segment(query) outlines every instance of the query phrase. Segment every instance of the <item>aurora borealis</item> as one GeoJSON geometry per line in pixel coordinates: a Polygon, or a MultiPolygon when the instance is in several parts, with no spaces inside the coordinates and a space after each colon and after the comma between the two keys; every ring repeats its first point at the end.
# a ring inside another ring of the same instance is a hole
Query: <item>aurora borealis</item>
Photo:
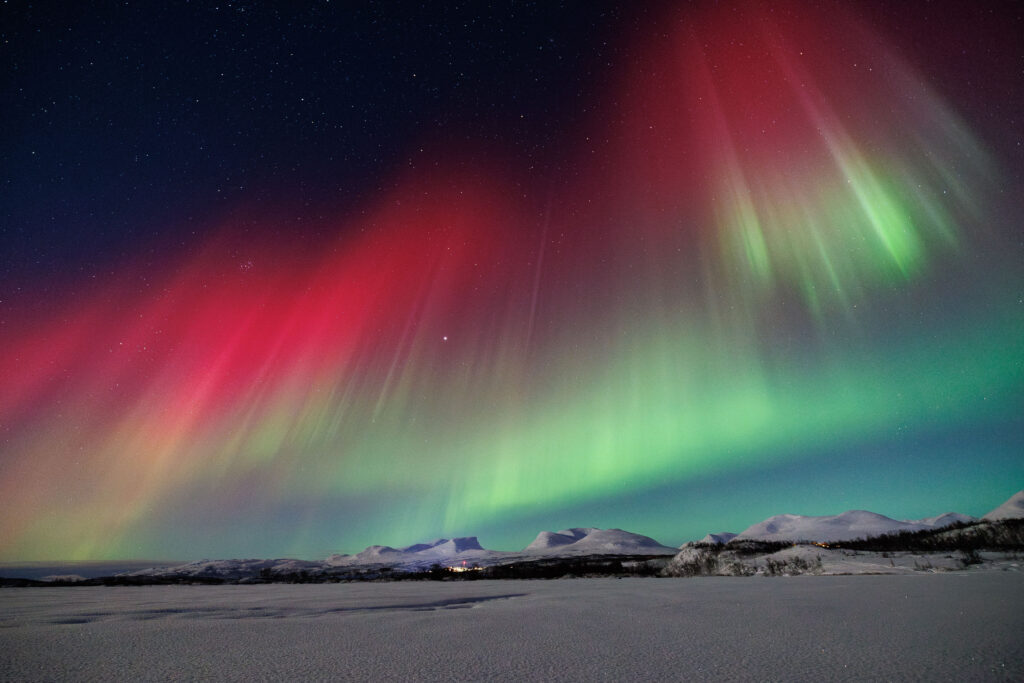
{"type": "MultiPolygon", "coordinates": [[[[727,525],[734,532],[772,513],[834,514],[855,506],[899,518],[940,514],[939,500],[975,516],[1000,503],[1024,481],[1024,327],[1020,124],[1007,119],[1006,103],[1021,105],[1019,83],[995,102],[969,100],[997,89],[977,86],[1019,15],[998,4],[973,27],[932,7],[931,43],[903,45],[898,28],[920,21],[921,3],[906,3],[893,18],[871,5],[739,2],[592,8],[522,9],[476,18],[514,37],[500,47],[527,70],[556,68],[536,54],[571,39],[573,92],[560,81],[529,101],[529,79],[508,74],[508,94],[491,94],[505,73],[492,65],[460,92],[428,64],[374,67],[404,71],[410,109],[436,120],[407,130],[385,116],[304,139],[288,116],[276,127],[261,117],[309,97],[288,78],[271,88],[257,74],[273,68],[327,71],[308,121],[355,107],[336,63],[364,64],[349,53],[290,67],[263,44],[287,19],[243,5],[194,29],[244,51],[244,58],[184,61],[164,79],[181,88],[195,73],[234,68],[268,89],[258,108],[216,88],[156,96],[140,84],[119,92],[139,118],[123,134],[144,145],[171,101],[215,101],[182,130],[227,117],[233,123],[174,159],[158,204],[110,210],[132,228],[99,230],[105,219],[64,212],[60,228],[31,205],[81,201],[64,185],[7,181],[3,198],[8,224],[0,329],[0,560],[64,560],[294,555],[308,557],[473,533],[489,548],[523,547],[539,529],[616,525],[674,545],[727,525]],[[938,73],[956,30],[992,33],[988,56],[938,73]],[[255,161],[227,152],[210,162],[208,147],[228,150],[247,123],[261,134],[245,138],[255,161]],[[506,111],[464,124],[488,96],[506,111]],[[360,152],[358,140],[384,136],[394,144],[360,152]],[[227,179],[196,190],[191,173],[227,179]],[[30,252],[61,254],[39,265],[26,264],[30,252]],[[590,51],[612,42],[615,58],[590,51]]],[[[6,36],[24,52],[3,90],[27,101],[19,80],[54,75],[26,36],[34,25],[99,30],[84,17],[39,18],[26,10],[6,36]]],[[[293,43],[308,31],[314,51],[337,43],[311,35],[347,23],[388,27],[389,14],[365,18],[319,5],[286,21],[293,43]]],[[[34,108],[5,133],[5,178],[18,176],[47,134],[34,108]]],[[[126,190],[132,162],[81,147],[51,152],[126,190]]],[[[79,111],[62,120],[70,140],[85,128],[79,111]]],[[[462,57],[497,49],[481,37],[462,57]]],[[[452,14],[422,30],[446,35],[452,14]]],[[[185,59],[185,48],[173,45],[167,63],[185,59]]]]}

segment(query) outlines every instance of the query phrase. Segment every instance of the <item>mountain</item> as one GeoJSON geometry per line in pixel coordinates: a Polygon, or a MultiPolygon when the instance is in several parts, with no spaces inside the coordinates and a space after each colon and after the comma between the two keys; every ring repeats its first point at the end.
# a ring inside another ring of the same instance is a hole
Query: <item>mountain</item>
{"type": "Polygon", "coordinates": [[[229,559],[227,560],[201,560],[181,565],[168,567],[158,567],[121,573],[117,576],[143,577],[181,576],[186,577],[214,577],[231,580],[257,576],[264,571],[269,571],[274,574],[284,574],[319,571],[324,563],[291,559],[229,559]]]}
{"type": "Polygon", "coordinates": [[[444,566],[475,565],[483,566],[546,557],[567,555],[628,554],[674,554],[678,549],[667,547],[648,537],[616,529],[574,528],[557,532],[541,531],[535,540],[521,552],[487,550],[480,545],[476,537],[466,537],[451,539],[442,538],[397,549],[385,546],[371,546],[356,555],[332,555],[324,561],[327,567],[389,567],[402,570],[423,570],[437,563],[444,566]]]}
{"type": "Polygon", "coordinates": [[[484,550],[480,545],[476,537],[462,537],[449,540],[444,538],[435,539],[434,541],[407,546],[400,549],[401,552],[412,553],[417,553],[425,551],[432,550],[445,554],[453,554],[463,552],[469,550],[484,550]]]}
{"type": "Polygon", "coordinates": [[[465,562],[469,564],[476,563],[491,563],[495,560],[503,559],[512,553],[487,550],[480,545],[476,537],[462,537],[451,539],[441,538],[425,543],[419,543],[397,549],[387,546],[370,546],[363,551],[354,555],[338,554],[329,556],[324,563],[329,567],[388,566],[397,569],[425,569],[434,564],[450,565],[465,562]]]}
{"type": "MultiPolygon", "coordinates": [[[[319,562],[285,559],[203,560],[182,565],[158,567],[117,574],[129,577],[207,577],[246,581],[280,577],[297,577],[379,574],[386,568],[397,571],[424,571],[438,565],[456,570],[516,563],[543,563],[593,555],[677,555],[681,550],[686,551],[677,557],[684,564],[694,559],[685,553],[704,552],[741,552],[731,542],[746,540],[831,542],[875,537],[896,532],[942,529],[961,523],[979,521],[969,516],[951,512],[920,520],[898,520],[865,510],[853,510],[832,516],[775,515],[736,534],[729,532],[710,533],[698,542],[685,544],[678,549],[666,546],[649,537],[622,530],[583,527],[541,532],[523,551],[496,551],[483,548],[476,537],[442,538],[398,548],[373,544],[357,554],[335,554],[319,562]],[[694,548],[701,545],[713,545],[719,548],[694,548]]],[[[984,517],[984,522],[1024,517],[1024,491],[1020,491],[984,517]]],[[[985,542],[1007,544],[1004,529],[991,530],[1001,525],[981,524],[966,528],[951,529],[939,536],[950,534],[974,536],[996,533],[1004,535],[985,542]]]]}
{"type": "Polygon", "coordinates": [[[548,550],[555,548],[559,548],[574,544],[588,535],[598,530],[594,528],[574,528],[557,532],[543,531],[539,533],[535,540],[528,545],[525,549],[526,552],[532,552],[548,550]]]}
{"type": "Polygon", "coordinates": [[[523,552],[530,555],[555,555],[626,554],[675,554],[678,549],[665,546],[649,537],[618,529],[574,528],[556,532],[544,531],[540,532],[534,541],[527,546],[523,552]]]}
{"type": "Polygon", "coordinates": [[[910,523],[924,524],[928,528],[938,529],[957,524],[977,521],[976,518],[958,513],[950,512],[937,516],[914,521],[910,523]]]}
{"type": "Polygon", "coordinates": [[[354,555],[342,554],[336,554],[332,555],[326,559],[326,563],[333,566],[337,566],[357,564],[375,564],[386,563],[407,553],[389,546],[373,545],[366,548],[366,549],[354,555]]]}
{"type": "Polygon", "coordinates": [[[806,516],[787,514],[776,515],[750,527],[736,536],[734,540],[795,541],[831,542],[873,537],[898,532],[940,528],[960,522],[975,521],[971,517],[957,513],[947,513],[936,517],[919,520],[897,520],[872,512],[861,510],[853,510],[832,516],[806,516]]]}
{"type": "Polygon", "coordinates": [[[1024,518],[1024,489],[1011,496],[1008,500],[998,507],[983,516],[983,520],[996,521],[1007,519],[1013,519],[1024,518]]]}
{"type": "Polygon", "coordinates": [[[706,544],[718,545],[727,543],[737,536],[737,533],[727,532],[721,532],[717,533],[709,533],[697,543],[706,544]]]}

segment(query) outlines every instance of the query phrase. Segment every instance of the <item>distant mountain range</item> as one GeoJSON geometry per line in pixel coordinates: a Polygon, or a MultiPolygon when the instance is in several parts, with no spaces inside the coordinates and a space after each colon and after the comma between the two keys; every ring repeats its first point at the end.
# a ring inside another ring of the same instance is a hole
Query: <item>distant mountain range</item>
{"type": "MultiPolygon", "coordinates": [[[[627,556],[667,556],[679,554],[681,549],[663,545],[649,537],[622,530],[579,527],[552,532],[543,531],[522,551],[497,551],[483,548],[476,537],[445,538],[398,548],[376,545],[355,554],[335,554],[320,562],[288,559],[260,560],[204,560],[173,567],[154,568],[125,574],[140,577],[183,576],[233,578],[338,571],[425,571],[436,565],[456,570],[557,558],[616,555],[627,556]]],[[[915,520],[896,520],[870,511],[853,510],[831,516],[775,515],[738,533],[722,532],[707,534],[698,544],[728,545],[743,541],[776,541],[834,542],[875,537],[899,532],[941,529],[959,523],[978,522],[974,517],[951,512],[930,518],[915,520]]],[[[1024,491],[1020,491],[981,519],[989,522],[1024,517],[1024,491]]],[[[685,550],[695,544],[687,543],[680,547],[685,550]]]]}
{"type": "MultiPolygon", "coordinates": [[[[874,537],[900,532],[938,529],[961,523],[978,521],[973,517],[953,512],[948,512],[934,517],[916,520],[898,520],[865,510],[852,510],[833,516],[807,516],[787,514],[775,515],[750,527],[738,534],[722,533],[709,535],[702,541],[708,543],[727,543],[733,540],[835,542],[874,537]]],[[[1002,519],[1024,517],[1024,490],[1016,494],[1000,506],[982,518],[991,521],[1002,519]]]]}
{"type": "Polygon", "coordinates": [[[677,548],[662,545],[649,537],[617,529],[573,528],[556,532],[542,531],[523,551],[496,551],[482,548],[476,537],[464,537],[452,539],[437,539],[433,541],[399,548],[384,546],[371,546],[359,553],[351,555],[338,554],[327,557],[326,564],[332,567],[367,567],[386,566],[402,569],[425,569],[435,564],[463,566],[488,565],[554,556],[607,555],[671,555],[679,552],[677,548]]]}
{"type": "Polygon", "coordinates": [[[286,559],[201,560],[178,566],[153,568],[126,573],[121,576],[157,578],[167,576],[234,579],[332,572],[426,571],[435,566],[469,570],[478,567],[542,560],[546,558],[603,555],[656,555],[671,556],[679,552],[677,548],[662,545],[649,537],[617,529],[576,528],[553,532],[541,532],[531,544],[521,551],[497,551],[483,548],[476,537],[441,538],[428,542],[397,548],[375,545],[355,554],[333,554],[321,562],[286,559]]]}
{"type": "Polygon", "coordinates": [[[787,514],[776,515],[750,527],[728,540],[793,541],[812,541],[829,542],[853,540],[859,538],[868,538],[898,532],[942,528],[958,523],[977,521],[972,517],[956,513],[946,513],[937,517],[919,520],[897,520],[872,512],[861,510],[853,510],[832,516],[806,516],[787,514]]]}

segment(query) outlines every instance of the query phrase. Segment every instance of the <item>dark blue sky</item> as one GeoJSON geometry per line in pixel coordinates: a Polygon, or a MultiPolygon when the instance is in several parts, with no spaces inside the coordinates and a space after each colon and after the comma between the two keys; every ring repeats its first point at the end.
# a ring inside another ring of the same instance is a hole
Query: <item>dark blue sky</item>
{"type": "MultiPolygon", "coordinates": [[[[537,179],[564,173],[566,132],[586,121],[612,68],[630,60],[631,37],[666,3],[613,2],[505,2],[426,3],[410,2],[193,3],[9,2],[0,7],[4,128],[0,144],[0,287],[31,287],[36,278],[76,278],[147,248],[167,249],[191,241],[209,217],[238,212],[295,219],[282,230],[302,231],[324,213],[354,208],[396,177],[396,169],[424,162],[453,147],[508,159],[508,167],[537,179]]],[[[861,10],[899,41],[902,51],[934,79],[1010,158],[1009,172],[1020,175],[1020,131],[1021,15],[1015,2],[861,3],[861,10]]]]}

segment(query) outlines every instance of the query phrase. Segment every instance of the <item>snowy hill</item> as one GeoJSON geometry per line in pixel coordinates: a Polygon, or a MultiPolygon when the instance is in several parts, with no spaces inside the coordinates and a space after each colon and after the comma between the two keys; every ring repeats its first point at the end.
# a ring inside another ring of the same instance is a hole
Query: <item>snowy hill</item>
{"type": "Polygon", "coordinates": [[[159,567],[123,573],[119,576],[150,577],[171,576],[216,577],[226,579],[236,579],[257,576],[264,571],[269,571],[274,574],[286,574],[302,572],[314,572],[322,569],[323,563],[290,559],[230,559],[228,560],[202,560],[171,567],[159,567]]]}
{"type": "Polygon", "coordinates": [[[437,563],[443,566],[474,565],[483,566],[536,558],[568,555],[629,554],[674,554],[677,549],[664,546],[648,537],[616,529],[575,528],[554,532],[541,532],[534,541],[521,552],[488,550],[481,546],[475,536],[450,539],[442,538],[397,549],[385,546],[372,546],[354,555],[332,555],[324,562],[327,567],[387,567],[404,570],[425,570],[437,563]]]}
{"type": "Polygon", "coordinates": [[[594,528],[574,528],[557,532],[543,531],[539,533],[535,540],[528,545],[525,549],[526,552],[541,551],[562,547],[573,544],[590,534],[598,530],[594,528]]]}
{"type": "Polygon", "coordinates": [[[664,546],[652,538],[618,529],[574,528],[555,532],[543,531],[539,533],[535,540],[524,549],[524,553],[532,555],[560,555],[621,554],[675,554],[677,549],[664,546]]]}
{"type": "Polygon", "coordinates": [[[977,521],[976,518],[958,513],[950,512],[934,517],[912,521],[911,523],[923,524],[930,528],[937,529],[961,523],[965,523],[977,521]]]}
{"type": "Polygon", "coordinates": [[[480,545],[476,537],[461,537],[452,539],[441,538],[425,543],[415,544],[398,549],[386,546],[371,546],[359,553],[353,555],[337,554],[329,556],[324,563],[329,567],[387,566],[395,569],[425,569],[434,564],[450,565],[464,563],[490,564],[515,554],[498,551],[486,550],[480,545]]]}
{"type": "Polygon", "coordinates": [[[717,533],[709,533],[697,542],[701,544],[709,544],[718,545],[727,543],[737,536],[737,533],[727,532],[721,532],[717,533]]]}
{"type": "Polygon", "coordinates": [[[354,555],[342,554],[331,555],[326,561],[328,565],[337,566],[359,564],[375,564],[386,563],[407,553],[389,546],[373,545],[366,548],[366,549],[354,555]]]}
{"type": "Polygon", "coordinates": [[[1007,519],[1013,519],[1024,518],[1024,489],[1011,496],[1008,500],[998,507],[983,516],[983,520],[996,521],[1007,519]]]}
{"type": "Polygon", "coordinates": [[[444,538],[435,539],[434,541],[407,546],[400,549],[404,553],[417,553],[430,550],[436,551],[443,554],[453,554],[463,552],[469,550],[484,550],[480,545],[476,537],[462,537],[449,540],[444,538]]]}
{"type": "Polygon", "coordinates": [[[974,521],[971,517],[955,513],[947,513],[936,517],[919,520],[897,520],[872,512],[861,510],[851,510],[835,516],[806,516],[787,514],[776,515],[750,527],[736,536],[735,540],[792,541],[799,540],[829,542],[868,538],[893,533],[940,528],[959,522],[974,521]]]}
{"type": "Polygon", "coordinates": [[[474,536],[454,539],[442,539],[397,549],[388,546],[374,545],[355,555],[333,555],[320,562],[289,559],[252,559],[202,560],[176,566],[152,568],[119,574],[120,576],[143,577],[212,577],[230,580],[264,577],[269,572],[271,576],[299,574],[319,575],[337,568],[354,569],[370,569],[388,567],[393,569],[411,571],[428,569],[435,564],[450,566],[461,564],[491,564],[510,558],[514,559],[518,554],[484,550],[474,536]]]}

